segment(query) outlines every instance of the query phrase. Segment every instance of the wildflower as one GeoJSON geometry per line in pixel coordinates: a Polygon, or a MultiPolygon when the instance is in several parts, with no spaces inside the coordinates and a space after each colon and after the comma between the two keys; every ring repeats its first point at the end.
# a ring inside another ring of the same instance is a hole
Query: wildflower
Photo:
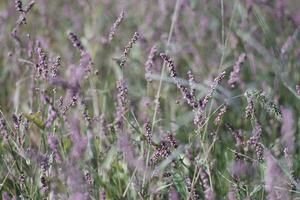
{"type": "Polygon", "coordinates": [[[189,177],[186,177],[185,180],[185,182],[187,186],[187,188],[189,192],[191,197],[193,197],[190,199],[199,199],[199,194],[197,194],[197,192],[195,188],[196,187],[192,185],[191,180],[189,177]]]}
{"type": "Polygon", "coordinates": [[[247,141],[247,145],[252,147],[256,153],[256,154],[258,161],[262,161],[263,159],[264,148],[262,144],[260,142],[259,144],[260,137],[261,139],[262,129],[260,124],[257,120],[255,123],[254,131],[253,132],[253,136],[247,141]]]}
{"type": "Polygon", "coordinates": [[[226,123],[225,125],[228,130],[232,133],[236,141],[236,145],[237,147],[239,146],[243,146],[244,144],[244,140],[242,134],[243,133],[239,130],[234,130],[234,129],[230,124],[226,123]]]}
{"type": "Polygon", "coordinates": [[[41,186],[42,193],[47,193],[49,188],[48,185],[48,184],[44,173],[40,178],[41,186]]]}
{"type": "Polygon", "coordinates": [[[21,119],[22,115],[19,116],[19,117],[15,114],[13,114],[12,117],[15,128],[16,129],[18,130],[20,127],[21,119]]]}
{"type": "Polygon", "coordinates": [[[245,112],[246,118],[250,118],[253,119],[254,115],[254,104],[253,100],[249,98],[250,99],[247,99],[248,104],[247,105],[245,109],[246,110],[245,112]]]}
{"type": "Polygon", "coordinates": [[[151,49],[151,50],[145,65],[145,70],[146,72],[145,77],[148,82],[149,83],[153,82],[151,77],[154,64],[154,58],[157,52],[157,45],[154,45],[151,49]]]}
{"type": "Polygon", "coordinates": [[[93,183],[93,180],[90,173],[86,170],[84,172],[86,182],[90,185],[93,183]]]}
{"type": "Polygon", "coordinates": [[[229,81],[228,79],[228,83],[233,89],[236,85],[236,84],[240,82],[239,74],[242,66],[246,59],[246,54],[244,53],[242,53],[239,57],[234,66],[233,65],[233,70],[230,74],[229,81]]]}
{"type": "Polygon", "coordinates": [[[124,18],[125,14],[125,13],[126,12],[122,11],[113,25],[110,30],[109,35],[109,42],[111,42],[114,37],[114,36],[116,32],[117,27],[120,25],[124,18]]]}
{"type": "Polygon", "coordinates": [[[9,136],[7,126],[4,118],[1,116],[0,119],[0,131],[1,135],[4,139],[8,140],[9,136]]]}
{"type": "Polygon", "coordinates": [[[49,168],[49,156],[47,155],[39,155],[38,158],[38,162],[40,163],[41,169],[43,173],[46,173],[49,168]]]}
{"type": "Polygon", "coordinates": [[[236,130],[228,123],[226,123],[225,126],[231,133],[234,137],[235,138],[237,151],[235,153],[235,160],[237,161],[241,160],[240,150],[241,152],[242,150],[242,149],[245,145],[244,139],[242,133],[242,131],[240,130],[236,130]]]}
{"type": "Polygon", "coordinates": [[[176,140],[173,135],[169,132],[167,133],[167,137],[166,137],[168,142],[169,142],[172,147],[177,148],[178,146],[178,144],[176,140]]]}
{"type": "Polygon", "coordinates": [[[163,159],[169,156],[171,152],[170,151],[169,147],[163,142],[162,142],[159,147],[157,147],[152,155],[150,160],[153,165],[157,163],[158,161],[163,159]]]}
{"type": "Polygon", "coordinates": [[[48,143],[50,147],[50,149],[54,152],[55,156],[55,158],[57,161],[61,161],[62,160],[61,156],[59,152],[59,143],[58,139],[56,135],[49,135],[48,138],[48,143]]]}
{"type": "Polygon", "coordinates": [[[188,71],[187,74],[188,74],[188,78],[190,87],[190,94],[191,96],[195,96],[195,91],[196,93],[195,87],[195,83],[194,76],[192,72],[193,71],[188,71]]]}
{"type": "Polygon", "coordinates": [[[180,90],[182,94],[182,95],[188,104],[189,105],[193,107],[193,108],[197,108],[198,107],[198,103],[197,103],[194,95],[193,97],[186,87],[179,83],[178,78],[177,80],[177,75],[174,63],[173,62],[165,53],[161,53],[160,56],[167,64],[168,68],[169,68],[170,74],[173,79],[175,82],[177,86],[180,90]]]}
{"type": "Polygon", "coordinates": [[[296,85],[296,91],[299,96],[300,96],[300,85],[296,85]]]}
{"type": "Polygon", "coordinates": [[[60,66],[61,62],[61,58],[62,57],[58,56],[55,61],[51,68],[52,72],[52,78],[53,78],[57,77],[58,73],[58,69],[60,66]]]}
{"type": "Polygon", "coordinates": [[[107,136],[109,133],[109,131],[106,119],[105,118],[104,114],[103,113],[100,117],[100,121],[99,119],[100,125],[100,136],[107,136]]]}
{"type": "Polygon", "coordinates": [[[280,121],[282,120],[282,115],[278,105],[276,104],[268,98],[261,92],[257,90],[253,89],[252,90],[248,90],[245,92],[245,96],[248,98],[251,98],[256,101],[259,102],[262,107],[270,114],[274,116],[275,116],[276,119],[280,121]]]}
{"type": "Polygon", "coordinates": [[[282,46],[280,50],[280,55],[281,59],[286,59],[288,54],[293,46],[294,40],[295,39],[291,36],[290,35],[282,46]]]}
{"type": "Polygon", "coordinates": [[[104,188],[102,188],[100,194],[101,192],[101,200],[106,200],[106,192],[104,188]]]}
{"type": "Polygon", "coordinates": [[[227,105],[226,105],[222,106],[222,107],[216,117],[214,121],[215,125],[219,125],[221,121],[222,116],[226,113],[227,109],[227,105]]]}
{"type": "Polygon", "coordinates": [[[73,32],[69,32],[69,38],[72,43],[74,47],[79,49],[81,53],[84,53],[86,51],[84,47],[79,39],[73,32]]]}
{"type": "Polygon", "coordinates": [[[93,64],[91,56],[88,52],[82,52],[80,60],[80,66],[85,69],[86,74],[87,73],[91,72],[92,66],[93,64]]]}
{"type": "Polygon", "coordinates": [[[148,121],[146,122],[145,122],[144,126],[145,132],[145,136],[148,143],[148,144],[152,144],[152,134],[151,125],[149,121],[148,121]]]}
{"type": "Polygon", "coordinates": [[[71,128],[72,133],[71,137],[73,144],[72,152],[71,153],[71,157],[75,160],[82,157],[86,150],[87,144],[87,139],[83,136],[81,135],[80,130],[80,123],[78,119],[72,119],[70,126],[71,128]]]}
{"type": "Polygon", "coordinates": [[[271,200],[284,199],[290,199],[290,196],[288,187],[287,182],[288,184],[288,179],[283,172],[276,162],[275,159],[271,153],[272,152],[267,151],[265,154],[267,169],[266,167],[265,178],[265,188],[267,192],[268,193],[267,198],[271,200]],[[279,191],[278,187],[279,188],[281,189],[279,191]]]}
{"type": "Polygon", "coordinates": [[[160,56],[167,64],[168,67],[171,74],[171,77],[175,79],[177,78],[177,75],[174,63],[173,62],[165,53],[161,53],[160,56]]]}
{"type": "Polygon", "coordinates": [[[285,15],[286,3],[288,1],[284,0],[277,0],[276,3],[276,16],[279,20],[283,20],[283,19],[285,15]]]}
{"type": "Polygon", "coordinates": [[[125,116],[126,112],[126,108],[128,101],[128,90],[124,80],[123,79],[119,79],[121,80],[117,81],[117,100],[116,115],[116,119],[117,129],[121,129],[122,128],[124,124],[124,120],[123,117],[125,116]]]}
{"type": "Polygon", "coordinates": [[[168,196],[169,200],[179,200],[180,199],[179,196],[178,192],[176,191],[175,187],[170,187],[169,192],[169,198],[168,196]]]}
{"type": "Polygon", "coordinates": [[[37,64],[38,74],[39,75],[43,75],[43,76],[45,79],[48,78],[48,67],[47,56],[44,50],[42,49],[41,44],[42,43],[38,42],[38,46],[36,50],[38,57],[39,63],[37,64]]]}
{"type": "Polygon", "coordinates": [[[124,67],[125,64],[128,58],[128,56],[130,52],[130,50],[134,47],[132,46],[136,43],[140,36],[139,35],[136,31],[133,36],[126,46],[123,52],[123,55],[121,59],[120,66],[123,67],[124,67]]]}
{"type": "Polygon", "coordinates": [[[3,192],[2,195],[2,199],[5,200],[11,200],[11,199],[8,193],[7,192],[3,192]]]}
{"type": "Polygon", "coordinates": [[[23,188],[24,190],[25,182],[25,176],[22,172],[21,175],[19,177],[19,182],[22,190],[23,188]]]}
{"type": "Polygon", "coordinates": [[[58,116],[58,112],[56,110],[53,106],[50,106],[49,109],[49,114],[47,119],[45,123],[45,127],[49,128],[58,116]]]}
{"type": "Polygon", "coordinates": [[[200,178],[202,185],[202,186],[204,190],[204,199],[207,200],[211,200],[215,199],[215,196],[213,191],[211,187],[210,186],[209,181],[209,177],[205,169],[201,166],[199,170],[200,178]]]}
{"type": "Polygon", "coordinates": [[[291,154],[292,153],[295,151],[295,122],[292,110],[283,107],[282,109],[281,107],[282,114],[282,118],[281,135],[281,141],[285,148],[286,146],[291,154]]]}
{"type": "Polygon", "coordinates": [[[17,11],[22,12],[23,12],[23,5],[21,0],[15,0],[15,6],[17,10],[17,11]]]}
{"type": "Polygon", "coordinates": [[[231,185],[229,189],[228,196],[228,200],[238,200],[239,199],[238,196],[239,198],[238,191],[238,190],[236,186],[235,185],[231,185]]]}
{"type": "Polygon", "coordinates": [[[213,82],[210,86],[210,88],[208,92],[204,98],[199,101],[199,105],[194,119],[194,124],[197,125],[203,125],[206,119],[206,118],[204,115],[205,109],[209,101],[213,96],[213,94],[217,87],[221,82],[224,78],[225,76],[225,72],[226,71],[222,72],[215,78],[213,82]]]}

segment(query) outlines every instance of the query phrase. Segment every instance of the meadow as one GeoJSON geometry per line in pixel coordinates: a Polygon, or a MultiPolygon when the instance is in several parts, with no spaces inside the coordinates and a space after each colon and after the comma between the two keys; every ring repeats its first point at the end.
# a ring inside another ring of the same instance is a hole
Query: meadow
{"type": "Polygon", "coordinates": [[[0,0],[0,196],[3,200],[24,199],[117,200],[121,199],[218,200],[254,200],[258,199],[279,200],[300,199],[300,9],[299,0],[48,0],[0,0]]]}

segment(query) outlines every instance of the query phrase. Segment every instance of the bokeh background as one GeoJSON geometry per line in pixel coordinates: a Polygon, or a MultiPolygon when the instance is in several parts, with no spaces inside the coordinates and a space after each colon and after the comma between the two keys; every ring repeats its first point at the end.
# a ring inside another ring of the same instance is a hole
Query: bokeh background
{"type": "MultiPolygon", "coordinates": [[[[16,10],[16,1],[2,0],[0,4],[0,85],[1,135],[0,144],[0,191],[3,199],[17,198],[30,199],[186,199],[298,199],[300,192],[298,178],[300,174],[299,156],[300,104],[300,61],[299,27],[300,23],[300,3],[296,0],[122,0],[37,0],[27,13],[16,10]],[[185,101],[170,74],[167,66],[159,55],[165,51],[175,64],[179,82],[188,87],[188,70],[193,72],[195,79],[196,100],[206,96],[215,77],[222,71],[226,71],[225,79],[218,86],[205,111],[208,121],[200,129],[193,121],[195,112],[185,101]],[[78,103],[62,114],[58,105],[62,98],[67,105],[69,88],[53,82],[52,78],[37,78],[35,73],[40,62],[38,47],[46,53],[48,66],[52,66],[59,55],[60,63],[58,76],[64,81],[74,81],[79,84],[78,103]],[[168,159],[164,158],[154,165],[148,164],[149,158],[160,148],[147,143],[145,136],[147,132],[144,127],[145,122],[150,122],[154,143],[161,145],[167,132],[171,132],[179,146],[173,149],[168,159]],[[250,89],[260,90],[261,95],[278,107],[282,117],[279,121],[265,104],[261,105],[260,98],[255,102],[255,116],[251,119],[245,118],[245,109],[248,102],[244,93],[250,89]],[[261,127],[260,143],[264,149],[264,157],[260,162],[255,156],[255,150],[237,144],[234,132],[239,130],[246,143],[255,133],[257,121],[261,127]],[[121,118],[123,122],[122,133],[118,132],[118,94],[117,82],[120,78],[126,83],[128,92],[126,108],[121,118]],[[90,73],[82,75],[75,69],[82,68],[82,53],[75,48],[69,38],[69,32],[75,33],[92,61],[90,73]],[[239,83],[234,89],[227,82],[235,64],[242,53],[248,55],[239,72],[239,83]],[[125,47],[137,31],[139,39],[133,46],[124,67],[119,66],[125,47]],[[157,52],[154,56],[151,73],[145,71],[145,67],[151,48],[157,44],[157,52]],[[111,28],[123,10],[125,14],[111,42],[108,38],[111,28]],[[213,123],[221,107],[226,104],[227,110],[218,126],[213,123]],[[46,122],[53,113],[57,115],[50,125],[45,127],[46,122]],[[26,17],[26,24],[20,24],[20,16],[26,17]],[[229,129],[225,124],[230,124],[235,130],[229,129]],[[61,154],[61,160],[57,160],[56,154],[61,154]],[[57,139],[53,147],[52,136],[57,139]],[[20,118],[17,123],[13,116],[20,118]],[[159,105],[156,100],[159,93],[159,105]],[[79,152],[76,158],[74,151],[79,152]],[[153,82],[147,81],[148,76],[153,82]],[[51,103],[46,101],[49,96],[51,103]]],[[[24,9],[32,1],[22,1],[24,9]]]]}

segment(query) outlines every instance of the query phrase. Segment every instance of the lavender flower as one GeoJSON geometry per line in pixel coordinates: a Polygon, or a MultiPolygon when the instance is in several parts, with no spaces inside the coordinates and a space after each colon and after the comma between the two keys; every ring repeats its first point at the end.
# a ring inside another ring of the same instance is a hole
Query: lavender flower
{"type": "Polygon", "coordinates": [[[167,138],[167,140],[173,148],[177,148],[178,147],[178,143],[174,137],[169,131],[167,134],[166,140],[167,138]]]}
{"type": "Polygon", "coordinates": [[[258,161],[262,161],[263,159],[264,148],[262,144],[260,142],[259,144],[260,137],[261,139],[262,129],[260,124],[257,120],[255,123],[254,131],[253,132],[253,136],[247,141],[247,145],[252,147],[256,153],[258,161]]]}
{"type": "Polygon", "coordinates": [[[70,32],[69,33],[69,38],[75,48],[79,49],[81,53],[84,53],[86,51],[84,47],[79,39],[75,34],[76,33],[70,32]]]}
{"type": "Polygon", "coordinates": [[[0,131],[1,135],[4,139],[8,140],[9,136],[8,130],[6,124],[5,120],[1,115],[0,120],[0,131]]]}
{"type": "Polygon", "coordinates": [[[279,167],[271,153],[272,152],[266,151],[265,156],[267,164],[267,168],[265,174],[265,188],[268,194],[267,198],[270,200],[290,199],[290,196],[287,184],[288,182],[287,178],[284,174],[281,168],[279,167]],[[281,189],[279,191],[278,187],[279,188],[281,189]]]}
{"type": "Polygon", "coordinates": [[[39,43],[38,41],[37,46],[38,46],[36,50],[38,57],[38,59],[39,63],[37,64],[38,76],[41,75],[43,75],[43,78],[47,79],[48,77],[48,63],[47,56],[43,49],[42,49],[40,41],[39,43]]]}
{"type": "Polygon", "coordinates": [[[124,124],[124,119],[123,119],[126,113],[126,109],[128,101],[128,90],[124,80],[123,79],[119,79],[121,80],[117,81],[117,99],[116,116],[116,126],[119,131],[123,128],[124,124]]]}
{"type": "Polygon", "coordinates": [[[2,199],[5,200],[11,200],[11,199],[8,193],[7,192],[3,192],[2,195],[2,199]]]}
{"type": "Polygon", "coordinates": [[[15,114],[13,114],[12,117],[14,124],[16,130],[17,128],[17,131],[20,127],[21,119],[22,115],[19,116],[19,117],[15,114]]]}
{"type": "Polygon", "coordinates": [[[186,177],[185,180],[185,182],[187,186],[187,188],[190,194],[191,198],[192,199],[194,200],[199,199],[199,195],[196,190],[195,188],[196,187],[192,185],[191,180],[189,177],[186,177]]]}
{"type": "Polygon", "coordinates": [[[57,77],[58,73],[58,69],[59,69],[61,62],[61,58],[62,57],[58,56],[55,61],[53,65],[51,66],[52,78],[53,78],[57,77]]]}
{"type": "Polygon", "coordinates": [[[19,177],[19,183],[21,187],[22,191],[24,189],[25,183],[25,176],[22,172],[21,175],[19,177]]]}
{"type": "Polygon", "coordinates": [[[50,106],[49,109],[49,115],[45,123],[45,127],[49,128],[53,123],[58,116],[58,112],[56,110],[53,106],[50,106]]]}
{"type": "Polygon", "coordinates": [[[88,185],[92,185],[93,184],[93,180],[91,175],[88,170],[85,170],[84,172],[86,183],[87,181],[88,185]]]}
{"type": "Polygon", "coordinates": [[[300,85],[296,85],[296,91],[299,96],[300,96],[300,85]]]}
{"type": "Polygon", "coordinates": [[[44,173],[40,178],[41,188],[42,193],[47,193],[49,189],[49,187],[44,173]]]}
{"type": "Polygon", "coordinates": [[[276,16],[279,20],[283,20],[284,16],[285,18],[285,14],[286,2],[288,1],[284,0],[277,0],[276,3],[276,16]]]}
{"type": "Polygon", "coordinates": [[[246,59],[246,54],[244,53],[242,53],[239,57],[234,66],[233,65],[233,70],[230,74],[229,81],[228,79],[228,83],[233,89],[240,81],[239,74],[242,66],[246,59]]]}
{"type": "Polygon", "coordinates": [[[80,66],[84,68],[86,73],[87,73],[91,72],[92,66],[93,64],[92,59],[90,54],[86,52],[82,52],[80,60],[80,66]]]}
{"type": "Polygon", "coordinates": [[[23,5],[21,0],[15,0],[15,8],[18,10],[16,11],[23,12],[23,5]]]}
{"type": "Polygon", "coordinates": [[[139,35],[136,31],[133,36],[126,46],[123,52],[123,55],[121,59],[120,66],[123,67],[124,67],[125,64],[128,58],[128,56],[130,52],[130,50],[134,47],[132,46],[136,43],[140,36],[139,35]]]}
{"type": "Polygon", "coordinates": [[[150,159],[150,160],[153,166],[155,164],[160,160],[162,160],[169,156],[171,152],[170,151],[169,146],[165,143],[161,143],[159,147],[156,148],[150,159]]]}
{"type": "Polygon", "coordinates": [[[177,74],[174,63],[165,53],[161,53],[160,55],[162,59],[166,62],[171,75],[171,76],[175,82],[177,86],[180,90],[182,94],[182,95],[188,104],[189,105],[193,107],[193,108],[197,108],[198,106],[198,104],[195,99],[195,96],[192,96],[191,94],[186,87],[179,83],[178,79],[177,78],[177,74]]]}
{"type": "Polygon", "coordinates": [[[244,144],[244,140],[242,135],[242,131],[240,130],[234,130],[234,129],[230,124],[226,123],[225,125],[227,128],[233,135],[236,141],[236,145],[237,147],[245,145],[244,144]]]}
{"type": "Polygon", "coordinates": [[[291,110],[287,108],[281,108],[282,114],[282,118],[281,137],[281,141],[285,148],[288,148],[289,152],[290,153],[294,153],[295,149],[295,130],[294,125],[295,123],[293,114],[292,110],[291,110]]]}
{"type": "Polygon", "coordinates": [[[195,96],[196,95],[195,92],[196,94],[195,85],[196,84],[195,81],[194,76],[192,72],[193,71],[188,71],[187,74],[188,74],[188,78],[190,87],[190,94],[191,96],[195,96]]]}
{"type": "Polygon", "coordinates": [[[252,99],[251,98],[247,98],[247,101],[248,103],[245,109],[245,114],[246,118],[248,118],[253,119],[254,117],[254,103],[252,99]]]}
{"type": "Polygon", "coordinates": [[[223,105],[225,106],[222,106],[216,117],[214,121],[215,125],[219,125],[221,121],[221,119],[226,112],[227,110],[227,105],[223,105]]]}
{"type": "Polygon", "coordinates": [[[145,136],[148,143],[149,144],[151,145],[152,143],[152,134],[151,125],[149,121],[145,122],[144,126],[145,132],[145,136]]]}
{"type": "Polygon", "coordinates": [[[154,45],[151,49],[151,50],[145,65],[145,70],[146,72],[145,77],[148,82],[149,83],[153,82],[151,77],[154,64],[154,58],[157,52],[157,45],[154,45]]]}
{"type": "Polygon", "coordinates": [[[69,165],[71,166],[66,166],[67,170],[66,169],[67,177],[67,183],[70,189],[71,197],[68,199],[84,200],[88,200],[87,186],[89,186],[86,183],[85,177],[82,171],[75,166],[73,165],[69,165]]]}
{"type": "Polygon", "coordinates": [[[109,35],[109,42],[111,42],[114,37],[114,36],[116,32],[116,30],[123,20],[124,18],[125,13],[126,12],[122,11],[113,25],[110,30],[109,35]]]}
{"type": "Polygon", "coordinates": [[[236,187],[234,186],[230,186],[229,191],[227,195],[228,196],[228,200],[238,200],[239,198],[238,199],[239,194],[238,196],[238,191],[236,187]]]}
{"type": "Polygon", "coordinates": [[[204,199],[207,200],[211,200],[215,199],[215,195],[211,187],[210,186],[209,181],[209,177],[205,169],[203,168],[205,167],[200,167],[199,171],[201,183],[202,183],[202,186],[204,190],[204,199]]]}
{"type": "Polygon", "coordinates": [[[235,153],[235,160],[237,161],[241,160],[241,157],[240,152],[245,145],[244,138],[242,134],[242,130],[236,130],[228,123],[226,123],[225,126],[231,133],[234,137],[235,138],[237,151],[235,153]]]}
{"type": "Polygon", "coordinates": [[[50,147],[50,148],[55,154],[55,159],[60,162],[62,161],[62,158],[59,151],[59,141],[56,135],[49,135],[48,138],[48,143],[50,147]]]}
{"type": "Polygon", "coordinates": [[[77,160],[82,157],[86,150],[87,144],[87,138],[86,138],[83,136],[81,136],[79,124],[80,124],[78,119],[73,119],[70,125],[72,132],[71,138],[73,143],[73,146],[71,154],[72,159],[77,160]]]}
{"type": "Polygon", "coordinates": [[[217,87],[221,82],[224,78],[225,76],[225,72],[226,71],[222,72],[215,78],[213,82],[210,86],[210,88],[207,94],[204,98],[199,101],[199,106],[196,113],[194,120],[194,124],[202,126],[204,123],[206,119],[204,115],[205,109],[209,101],[213,96],[213,94],[217,87]]]}
{"type": "Polygon", "coordinates": [[[179,199],[179,194],[178,193],[174,187],[171,187],[169,190],[169,198],[168,196],[169,200],[179,200],[180,198],[179,199]]]}
{"type": "Polygon", "coordinates": [[[101,136],[103,137],[108,135],[109,133],[108,125],[104,115],[103,113],[100,117],[100,136],[101,136]]]}

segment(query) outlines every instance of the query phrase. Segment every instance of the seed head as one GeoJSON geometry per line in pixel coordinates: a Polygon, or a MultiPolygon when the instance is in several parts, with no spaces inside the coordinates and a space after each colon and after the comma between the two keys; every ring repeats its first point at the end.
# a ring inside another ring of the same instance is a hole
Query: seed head
{"type": "Polygon", "coordinates": [[[81,53],[85,52],[85,49],[78,37],[74,34],[76,33],[70,32],[69,33],[69,39],[72,43],[74,47],[79,49],[81,53]]]}
{"type": "Polygon", "coordinates": [[[128,56],[130,52],[130,50],[134,47],[132,46],[136,43],[140,36],[139,35],[136,31],[133,36],[126,46],[123,52],[123,55],[121,59],[120,66],[123,67],[124,67],[125,64],[128,58],[128,56]]]}
{"type": "Polygon", "coordinates": [[[128,100],[128,90],[124,80],[122,79],[121,79],[117,81],[117,99],[116,116],[116,125],[119,130],[123,128],[124,123],[124,119],[123,119],[126,113],[127,106],[128,100]]]}
{"type": "Polygon", "coordinates": [[[144,126],[145,132],[145,136],[147,140],[148,144],[152,144],[152,134],[151,125],[149,121],[148,121],[146,122],[145,122],[144,126]]]}
{"type": "Polygon", "coordinates": [[[228,83],[233,89],[240,81],[239,74],[242,66],[246,59],[247,58],[245,53],[242,53],[239,57],[234,66],[233,65],[233,70],[230,74],[229,81],[228,79],[228,83]]]}
{"type": "Polygon", "coordinates": [[[151,49],[151,50],[145,65],[145,70],[146,72],[145,77],[149,84],[150,83],[152,82],[152,80],[151,76],[154,64],[154,58],[157,52],[157,45],[154,45],[151,49]]]}
{"type": "Polygon", "coordinates": [[[122,11],[115,22],[114,23],[110,30],[109,35],[109,42],[111,42],[114,37],[114,36],[116,32],[116,30],[123,20],[125,15],[125,13],[126,12],[122,11]]]}

